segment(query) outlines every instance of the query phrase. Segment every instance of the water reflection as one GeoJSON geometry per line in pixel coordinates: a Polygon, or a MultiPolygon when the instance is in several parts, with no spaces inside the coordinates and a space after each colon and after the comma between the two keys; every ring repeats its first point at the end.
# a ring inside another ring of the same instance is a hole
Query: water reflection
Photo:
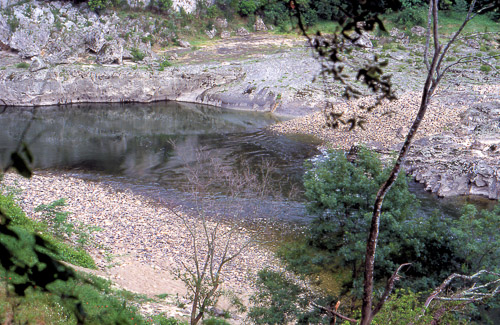
{"type": "Polygon", "coordinates": [[[279,190],[289,191],[294,183],[300,184],[303,160],[315,154],[316,150],[312,144],[295,141],[287,137],[267,134],[262,128],[277,121],[277,116],[259,113],[235,111],[200,105],[170,102],[147,104],[85,104],[37,108],[7,108],[0,116],[0,159],[4,165],[17,145],[25,126],[32,120],[25,139],[35,158],[34,168],[40,170],[53,169],[84,173],[88,172],[124,177],[138,184],[156,184],[165,188],[184,188],[188,182],[187,175],[195,165],[202,177],[209,177],[214,159],[225,168],[237,169],[244,165],[256,170],[260,169],[263,161],[271,161],[274,167],[272,176],[275,180],[289,178],[287,185],[279,184],[279,190]],[[209,153],[200,156],[200,152],[209,153]]]}

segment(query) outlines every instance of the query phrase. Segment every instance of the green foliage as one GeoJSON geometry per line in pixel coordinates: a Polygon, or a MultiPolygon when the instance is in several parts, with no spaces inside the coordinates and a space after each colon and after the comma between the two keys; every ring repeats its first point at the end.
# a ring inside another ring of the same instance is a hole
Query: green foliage
{"type": "Polygon", "coordinates": [[[133,47],[135,48],[131,48],[130,53],[131,51],[132,59],[135,62],[142,61],[145,57],[145,53],[144,53],[137,48],[133,47]]]}
{"type": "Polygon", "coordinates": [[[188,323],[184,322],[183,322],[171,317],[168,318],[162,315],[156,315],[151,318],[151,322],[156,325],[183,325],[188,323]]]}
{"type": "Polygon", "coordinates": [[[18,18],[10,11],[10,13],[7,20],[7,24],[8,24],[12,33],[14,33],[17,29],[18,28],[20,23],[18,18]]]}
{"type": "Polygon", "coordinates": [[[112,5],[112,2],[109,0],[88,0],[88,4],[90,9],[96,11],[104,10],[112,5]]]}
{"type": "Polygon", "coordinates": [[[118,291],[111,288],[112,283],[100,278],[88,275],[78,275],[67,281],[56,281],[49,285],[50,292],[46,293],[38,289],[29,288],[25,297],[4,297],[5,291],[0,292],[0,321],[11,308],[14,312],[14,323],[40,324],[44,319],[46,324],[76,324],[78,320],[75,315],[76,308],[81,316],[78,323],[93,324],[144,324],[144,320],[135,308],[127,306],[128,301],[135,300],[135,296],[125,291],[118,291]]]}
{"type": "Polygon", "coordinates": [[[491,66],[487,65],[481,65],[480,67],[480,71],[487,73],[488,73],[492,70],[491,66]]]}
{"type": "Polygon", "coordinates": [[[241,0],[239,6],[239,13],[244,16],[246,16],[251,15],[255,13],[258,7],[258,0],[241,0]]]}
{"type": "MultiPolygon", "coordinates": [[[[438,286],[445,277],[454,272],[471,273],[481,268],[496,269],[494,259],[500,252],[498,251],[500,235],[486,231],[490,229],[500,229],[500,208],[492,212],[484,211],[480,213],[470,207],[459,220],[444,218],[437,212],[429,216],[415,216],[416,199],[408,190],[406,179],[402,173],[386,197],[382,211],[378,249],[375,262],[376,266],[375,279],[383,283],[401,263],[412,262],[400,284],[418,291],[438,286]]],[[[309,211],[317,216],[310,226],[308,244],[311,248],[300,245],[288,248],[286,253],[281,255],[295,271],[312,274],[326,268],[331,271],[336,267],[352,269],[352,280],[345,283],[346,289],[351,288],[355,294],[359,293],[366,242],[366,237],[371,219],[372,206],[378,188],[387,177],[389,170],[384,168],[374,153],[361,149],[355,162],[349,162],[342,152],[331,152],[325,160],[309,166],[304,178],[309,211]]]]}
{"type": "Polygon", "coordinates": [[[160,62],[159,67],[159,71],[164,71],[165,68],[168,67],[172,66],[172,63],[166,58],[165,58],[160,62]]]}
{"type": "MultiPolygon", "coordinates": [[[[82,246],[75,248],[63,242],[61,237],[57,236],[55,238],[53,233],[49,228],[48,224],[44,222],[38,222],[28,218],[19,206],[15,202],[14,194],[4,189],[0,195],[0,207],[5,215],[9,216],[10,220],[11,228],[17,232],[20,239],[29,241],[33,233],[37,233],[44,241],[49,249],[40,248],[41,251],[51,256],[76,265],[88,268],[96,268],[94,261],[82,246]]],[[[29,252],[21,250],[18,252],[20,260],[32,260],[29,252]]],[[[75,229],[76,232],[84,233],[83,229],[75,229]]],[[[63,228],[62,224],[60,227],[63,228]]]]}
{"type": "Polygon", "coordinates": [[[26,69],[29,68],[30,65],[28,63],[24,62],[19,62],[21,63],[16,64],[16,68],[22,69],[26,69]]]}
{"type": "Polygon", "coordinates": [[[257,291],[250,299],[253,304],[248,314],[249,318],[256,324],[288,324],[293,322],[295,324],[330,324],[327,318],[320,314],[319,308],[311,308],[310,302],[314,301],[320,305],[325,305],[334,300],[330,297],[326,297],[322,299],[318,300],[313,297],[303,288],[287,278],[285,274],[265,269],[258,272],[258,278],[256,283],[257,291]]]}
{"type": "Polygon", "coordinates": [[[400,11],[396,14],[395,19],[394,18],[396,24],[401,25],[405,27],[410,28],[417,25],[421,26],[426,24],[427,16],[427,9],[423,6],[410,6],[408,7],[403,7],[404,9],[400,11]]]}
{"type": "Polygon", "coordinates": [[[215,318],[210,318],[203,321],[203,323],[205,325],[230,325],[230,323],[229,323],[223,319],[215,318]]]}
{"type": "MultiPolygon", "coordinates": [[[[425,315],[421,317],[423,305],[421,296],[410,291],[402,289],[395,290],[395,292],[386,303],[383,308],[376,316],[373,321],[373,325],[388,325],[411,324],[430,324],[433,318],[431,313],[429,312],[425,315]]],[[[447,324],[452,324],[448,322],[444,322],[447,324]]]]}
{"type": "MultiPolygon", "coordinates": [[[[297,306],[297,302],[304,291],[301,287],[288,280],[285,275],[265,269],[266,270],[259,271],[256,285],[257,287],[257,293],[250,298],[254,306],[250,308],[249,317],[257,324],[286,324],[292,321],[296,316],[299,311],[299,306],[297,306]]],[[[303,305],[307,302],[302,301],[303,305]]]]}

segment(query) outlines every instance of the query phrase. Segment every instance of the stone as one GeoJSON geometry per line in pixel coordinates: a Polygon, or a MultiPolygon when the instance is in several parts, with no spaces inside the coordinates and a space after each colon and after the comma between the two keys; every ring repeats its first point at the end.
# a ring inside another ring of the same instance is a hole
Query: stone
{"type": "Polygon", "coordinates": [[[205,32],[207,36],[211,39],[213,39],[216,35],[217,31],[214,26],[211,30],[206,30],[205,32]]]}
{"type": "Polygon", "coordinates": [[[101,49],[97,55],[96,60],[97,64],[122,64],[123,56],[123,47],[118,41],[114,40],[105,44],[101,49]]]}
{"type": "Polygon", "coordinates": [[[40,57],[36,56],[31,58],[32,61],[30,65],[29,70],[31,72],[35,72],[40,70],[45,69],[48,67],[47,65],[40,57]]]}
{"type": "Polygon", "coordinates": [[[255,31],[266,31],[268,30],[261,17],[259,15],[256,19],[254,26],[253,26],[255,31]]]}
{"type": "Polygon", "coordinates": [[[85,37],[85,42],[87,49],[95,53],[98,53],[106,42],[104,37],[104,33],[100,30],[95,29],[91,29],[87,34],[85,37]]]}
{"type": "Polygon", "coordinates": [[[474,49],[479,49],[480,47],[480,45],[478,41],[474,39],[467,39],[466,42],[466,44],[470,47],[474,49]]]}
{"type": "Polygon", "coordinates": [[[373,45],[370,39],[367,35],[367,34],[364,33],[360,35],[354,43],[356,45],[360,47],[369,48],[373,48],[373,45]]]}
{"type": "Polygon", "coordinates": [[[228,31],[222,31],[220,35],[220,36],[222,39],[226,39],[231,37],[231,33],[228,31]]]}
{"type": "Polygon", "coordinates": [[[420,37],[425,35],[426,33],[426,29],[423,27],[417,25],[411,28],[411,32],[415,35],[420,37]]]}
{"type": "Polygon", "coordinates": [[[50,27],[44,24],[36,25],[38,24],[31,24],[23,28],[17,28],[15,32],[12,35],[9,44],[10,48],[17,51],[22,58],[29,58],[40,55],[42,50],[48,42],[50,35],[50,27]]]}
{"type": "Polygon", "coordinates": [[[191,45],[188,41],[180,40],[178,41],[179,45],[180,46],[184,48],[190,48],[191,46],[191,45]]]}
{"type": "Polygon", "coordinates": [[[222,18],[218,17],[215,21],[215,27],[220,28],[218,29],[223,29],[228,27],[228,23],[226,18],[222,18]]]}
{"type": "Polygon", "coordinates": [[[240,27],[236,32],[236,33],[238,36],[242,36],[242,37],[250,35],[250,34],[244,27],[240,27]]]}

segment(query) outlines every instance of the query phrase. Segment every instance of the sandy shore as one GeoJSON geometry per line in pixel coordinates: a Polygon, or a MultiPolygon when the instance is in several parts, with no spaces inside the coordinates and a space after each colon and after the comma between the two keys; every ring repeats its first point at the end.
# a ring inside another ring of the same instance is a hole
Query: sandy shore
{"type": "MultiPolygon", "coordinates": [[[[95,259],[99,268],[98,274],[106,276],[121,287],[139,293],[148,295],[169,294],[164,304],[152,304],[142,307],[146,313],[156,313],[163,311],[172,316],[186,315],[188,309],[175,307],[176,295],[183,296],[186,291],[183,283],[175,278],[171,271],[182,268],[182,263],[193,267],[192,238],[184,225],[184,221],[193,229],[201,230],[201,220],[199,215],[186,215],[146,198],[127,191],[117,191],[109,186],[72,177],[47,173],[36,174],[30,179],[25,179],[15,174],[10,173],[5,175],[3,185],[21,189],[19,204],[28,215],[34,218],[40,217],[32,211],[37,205],[49,203],[60,198],[65,198],[67,205],[64,210],[71,212],[71,220],[99,227],[100,231],[94,233],[94,240],[101,248],[91,249],[91,254],[95,259]]],[[[279,263],[270,250],[255,243],[244,250],[241,255],[226,266],[223,276],[223,289],[232,292],[239,296],[245,301],[253,289],[253,279],[258,270],[267,267],[278,268],[279,263]]],[[[219,236],[221,247],[229,240],[229,249],[233,252],[252,239],[251,233],[240,227],[231,237],[227,234],[219,236]]],[[[231,229],[229,225],[220,224],[221,234],[231,229]]],[[[208,227],[213,227],[216,223],[208,221],[208,227]]],[[[229,308],[224,302],[222,307],[229,308]]]]}

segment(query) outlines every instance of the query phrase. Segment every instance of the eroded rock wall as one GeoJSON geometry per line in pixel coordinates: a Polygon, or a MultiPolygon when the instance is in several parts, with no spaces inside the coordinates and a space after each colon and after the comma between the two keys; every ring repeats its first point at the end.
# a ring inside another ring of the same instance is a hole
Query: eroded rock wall
{"type": "Polygon", "coordinates": [[[426,185],[426,189],[444,197],[460,195],[478,195],[487,197],[491,199],[500,199],[500,101],[477,104],[466,111],[462,116],[461,123],[454,131],[424,138],[415,142],[406,161],[406,170],[414,176],[416,180],[426,185]]]}

